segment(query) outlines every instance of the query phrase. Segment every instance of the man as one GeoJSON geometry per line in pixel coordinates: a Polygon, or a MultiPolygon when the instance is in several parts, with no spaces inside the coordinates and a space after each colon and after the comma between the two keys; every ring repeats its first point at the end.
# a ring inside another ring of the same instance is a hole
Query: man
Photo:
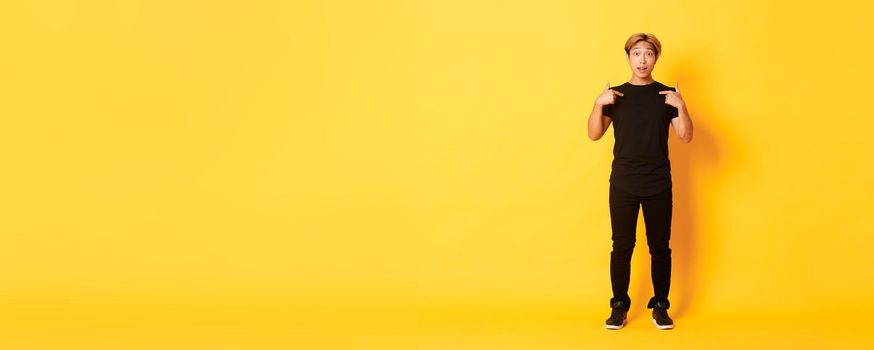
{"type": "Polygon", "coordinates": [[[610,300],[612,311],[606,322],[607,329],[621,329],[627,322],[626,318],[631,301],[628,295],[631,256],[634,248],[638,213],[642,206],[651,261],[651,271],[654,294],[646,307],[652,309],[653,323],[660,329],[673,329],[674,323],[667,313],[670,305],[668,298],[671,268],[670,231],[673,201],[668,144],[669,126],[673,126],[676,134],[685,144],[692,141],[692,122],[677,84],[673,89],[653,79],[652,72],[661,52],[661,43],[653,34],[635,33],[627,41],[624,48],[632,75],[629,81],[614,88],[608,84],[596,101],[588,121],[588,137],[594,141],[601,138],[612,122],[614,129],[614,157],[610,179],[609,201],[613,243],[610,265],[610,272],[613,296],[610,300]]]}

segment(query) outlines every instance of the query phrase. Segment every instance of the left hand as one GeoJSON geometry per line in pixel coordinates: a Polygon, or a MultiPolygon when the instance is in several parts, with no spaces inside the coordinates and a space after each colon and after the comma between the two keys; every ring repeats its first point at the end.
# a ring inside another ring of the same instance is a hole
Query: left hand
{"type": "Polygon", "coordinates": [[[678,83],[675,83],[675,91],[666,90],[664,91],[660,91],[659,94],[665,95],[665,103],[674,107],[680,109],[685,105],[685,103],[681,95],[679,90],[678,83]]]}

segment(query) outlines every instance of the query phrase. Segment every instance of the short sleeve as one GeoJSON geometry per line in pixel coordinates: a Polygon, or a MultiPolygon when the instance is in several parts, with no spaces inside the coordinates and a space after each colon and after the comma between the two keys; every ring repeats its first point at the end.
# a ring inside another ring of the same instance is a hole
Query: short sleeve
{"type": "Polygon", "coordinates": [[[670,114],[669,118],[672,119],[676,118],[679,116],[679,112],[678,108],[671,106],[670,110],[670,114]]]}
{"type": "MultiPolygon", "coordinates": [[[[670,112],[669,119],[673,119],[678,117],[679,116],[679,112],[678,108],[671,106],[670,108],[670,112]]],[[[676,89],[672,88],[668,91],[676,91],[676,89]]]]}
{"type": "Polygon", "coordinates": [[[610,117],[612,120],[613,114],[613,105],[611,104],[607,104],[602,106],[602,115],[608,117],[610,117]]]}

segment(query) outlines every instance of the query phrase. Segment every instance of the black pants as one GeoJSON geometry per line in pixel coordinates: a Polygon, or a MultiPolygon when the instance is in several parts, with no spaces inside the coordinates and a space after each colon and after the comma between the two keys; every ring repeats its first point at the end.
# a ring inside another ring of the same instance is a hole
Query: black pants
{"type": "Polygon", "coordinates": [[[612,230],[612,247],[610,269],[613,296],[610,301],[611,306],[615,300],[625,300],[625,305],[630,306],[631,302],[628,292],[630,279],[630,271],[631,259],[636,239],[636,228],[640,207],[642,206],[646,230],[646,236],[651,258],[651,273],[654,290],[654,295],[647,304],[649,309],[659,301],[660,307],[669,306],[668,295],[670,286],[671,268],[671,250],[669,246],[673,202],[672,197],[672,187],[667,187],[665,191],[653,195],[641,196],[630,193],[616,186],[611,183],[609,201],[612,230]]]}

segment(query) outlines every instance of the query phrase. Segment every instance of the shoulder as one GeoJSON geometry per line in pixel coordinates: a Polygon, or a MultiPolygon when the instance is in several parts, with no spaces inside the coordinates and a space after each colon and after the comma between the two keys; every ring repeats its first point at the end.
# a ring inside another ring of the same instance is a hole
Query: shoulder
{"type": "Polygon", "coordinates": [[[674,88],[666,85],[660,82],[656,81],[655,85],[657,90],[660,91],[664,91],[668,90],[672,91],[676,90],[674,88]]]}
{"type": "Polygon", "coordinates": [[[610,89],[625,93],[627,90],[627,86],[630,84],[627,82],[623,83],[623,84],[611,87],[610,89]]]}

